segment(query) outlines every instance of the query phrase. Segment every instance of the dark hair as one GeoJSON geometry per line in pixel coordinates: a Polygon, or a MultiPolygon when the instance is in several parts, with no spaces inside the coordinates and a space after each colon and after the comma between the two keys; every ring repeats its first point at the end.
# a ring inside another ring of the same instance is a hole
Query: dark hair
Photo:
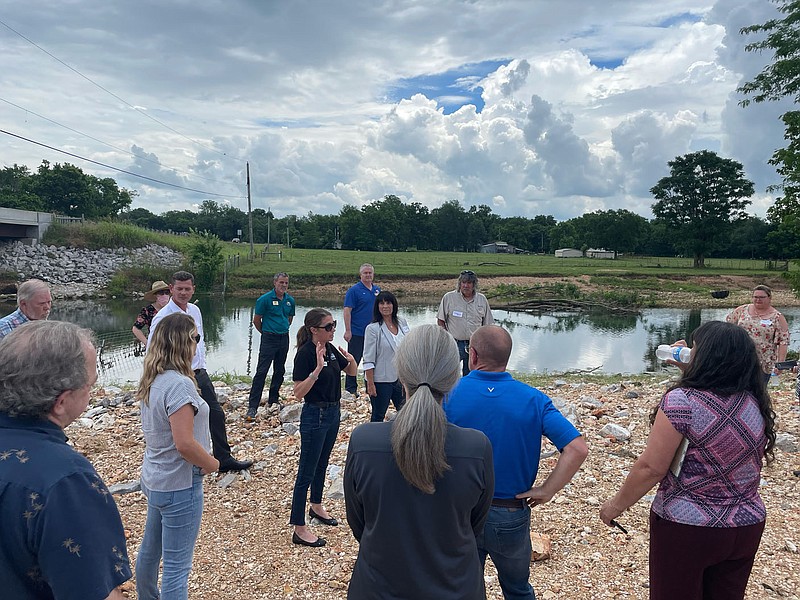
{"type": "Polygon", "coordinates": [[[719,321],[710,321],[697,328],[692,334],[693,342],[692,355],[687,367],[678,380],[668,391],[678,388],[691,388],[710,391],[720,396],[727,396],[747,391],[755,397],[765,424],[765,434],[767,441],[765,448],[765,456],[769,465],[774,458],[774,448],[776,437],[774,426],[774,414],[757,351],[753,340],[743,328],[730,323],[719,321]]]}
{"type": "Polygon", "coordinates": [[[173,273],[171,277],[171,283],[174,284],[179,281],[190,281],[194,285],[195,280],[193,274],[189,272],[185,271],[178,271],[173,273]]]}
{"type": "Polygon", "coordinates": [[[298,349],[312,338],[310,327],[319,327],[325,317],[332,316],[330,312],[322,308],[314,308],[307,312],[304,319],[304,325],[299,328],[296,339],[298,349]]]}
{"type": "Polygon", "coordinates": [[[382,302],[390,302],[393,306],[391,318],[392,321],[396,326],[398,323],[397,315],[398,311],[398,303],[396,297],[390,292],[386,291],[382,291],[376,296],[373,308],[373,322],[377,322],[379,323],[383,321],[383,317],[379,309],[379,304],[382,302]]]}

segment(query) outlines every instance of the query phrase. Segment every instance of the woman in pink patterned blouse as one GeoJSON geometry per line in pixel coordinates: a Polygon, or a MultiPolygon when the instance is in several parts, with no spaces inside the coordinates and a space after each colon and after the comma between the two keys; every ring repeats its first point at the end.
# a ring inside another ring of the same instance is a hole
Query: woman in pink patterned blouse
{"type": "Polygon", "coordinates": [[[758,492],[763,461],[771,462],[775,440],[774,416],[755,345],[744,329],[725,322],[713,321],[704,324],[694,332],[694,346],[689,364],[680,365],[683,372],[679,380],[662,396],[646,448],[634,465],[619,492],[601,506],[600,517],[607,525],[644,496],[655,484],[660,482],[650,513],[650,600],[742,600],[765,524],[766,510],[758,492]]]}
{"type": "Polygon", "coordinates": [[[760,360],[766,382],[772,373],[780,373],[774,367],[775,363],[785,361],[789,343],[788,325],[784,316],[771,305],[772,290],[767,285],[759,285],[754,288],[752,295],[752,303],[739,306],[726,317],[726,321],[744,328],[754,341],[760,360]]]}

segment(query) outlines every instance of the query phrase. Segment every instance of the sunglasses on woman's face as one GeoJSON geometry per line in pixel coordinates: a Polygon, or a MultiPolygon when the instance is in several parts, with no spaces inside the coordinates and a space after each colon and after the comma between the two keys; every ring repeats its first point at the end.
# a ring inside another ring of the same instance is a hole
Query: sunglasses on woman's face
{"type": "Polygon", "coordinates": [[[201,340],[201,336],[199,333],[191,336],[190,337],[197,343],[199,343],[201,340]]]}
{"type": "Polygon", "coordinates": [[[336,319],[330,323],[326,324],[327,325],[316,327],[319,329],[323,329],[327,332],[330,332],[336,329],[337,323],[336,319]]]}

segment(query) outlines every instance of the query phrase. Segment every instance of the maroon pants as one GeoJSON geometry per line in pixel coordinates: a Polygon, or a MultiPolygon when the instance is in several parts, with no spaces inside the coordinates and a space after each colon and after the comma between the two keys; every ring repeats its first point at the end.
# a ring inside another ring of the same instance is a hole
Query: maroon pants
{"type": "Polygon", "coordinates": [[[764,522],[748,526],[730,528],[691,526],[664,519],[650,511],[650,551],[649,560],[650,582],[650,600],[742,600],[764,528],[764,522]]]}

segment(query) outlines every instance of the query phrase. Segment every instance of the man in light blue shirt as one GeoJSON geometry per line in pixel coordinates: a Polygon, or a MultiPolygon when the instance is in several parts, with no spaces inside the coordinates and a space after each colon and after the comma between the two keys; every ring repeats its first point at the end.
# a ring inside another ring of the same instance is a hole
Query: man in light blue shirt
{"type": "Polygon", "coordinates": [[[37,279],[30,279],[20,285],[17,292],[17,299],[18,309],[0,320],[0,340],[21,325],[30,321],[47,319],[52,306],[52,297],[47,283],[37,279]]]}

